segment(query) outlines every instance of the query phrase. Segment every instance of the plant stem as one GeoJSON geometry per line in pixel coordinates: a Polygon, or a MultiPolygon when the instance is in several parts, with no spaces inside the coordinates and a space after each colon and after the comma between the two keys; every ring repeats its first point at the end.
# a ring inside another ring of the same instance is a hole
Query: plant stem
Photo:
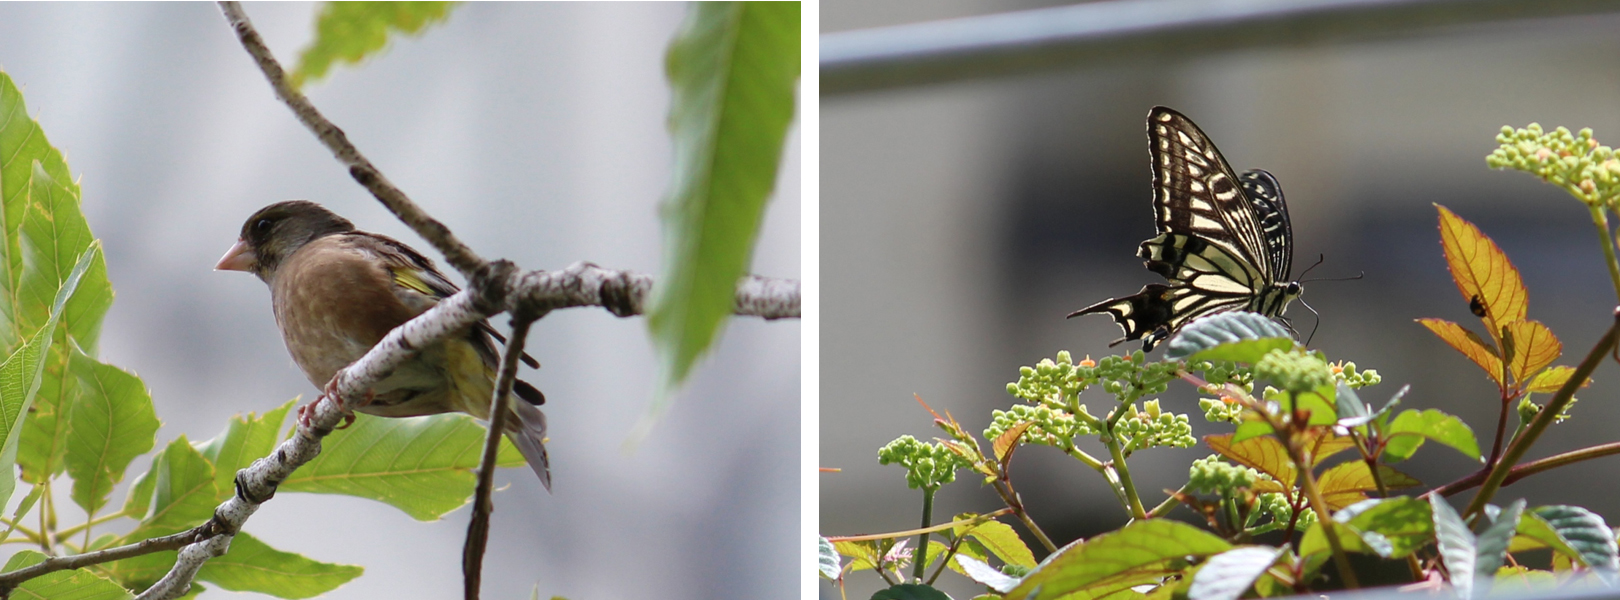
{"type": "Polygon", "coordinates": [[[127,516],[123,510],[117,512],[101,516],[85,523],[65,529],[56,534],[60,537],[68,537],[77,533],[82,530],[87,530],[93,526],[98,525],[127,516]]]}
{"type": "MultiPolygon", "coordinates": [[[[1620,454],[1620,442],[1613,442],[1554,455],[1515,466],[1503,481],[1503,486],[1510,485],[1521,479],[1550,469],[1597,458],[1620,454]]],[[[1484,481],[1489,471],[1483,468],[1465,477],[1435,489],[1428,493],[1438,493],[1444,496],[1449,496],[1478,485],[1484,481]]]]}
{"type": "Polygon", "coordinates": [[[1004,508],[970,518],[919,529],[873,534],[846,536],[825,536],[831,542],[845,542],[874,541],[906,537],[927,532],[948,530],[961,525],[976,525],[1010,513],[1011,509],[1004,508]]]}
{"type": "Polygon", "coordinates": [[[914,563],[914,577],[918,582],[922,582],[925,571],[930,531],[926,529],[931,525],[931,519],[935,489],[924,486],[924,496],[921,527],[925,529],[920,535],[914,563]]]}
{"type": "Polygon", "coordinates": [[[1620,338],[1620,307],[1614,313],[1614,321],[1603,336],[1578,366],[1575,371],[1522,434],[1515,439],[1497,464],[1492,466],[1489,474],[1462,516],[1466,519],[1480,512],[1502,484],[1516,463],[1570,402],[1576,390],[1582,386],[1605,356],[1611,352],[1620,338]]]}
{"type": "Polygon", "coordinates": [[[1317,521],[1323,525],[1322,531],[1331,548],[1336,566],[1347,588],[1356,589],[1360,587],[1357,579],[1339,539],[1337,530],[1317,487],[1313,474],[1300,458],[1296,449],[1289,445],[1289,450],[1303,479],[1303,490],[1317,516],[1317,521]]]}
{"type": "Polygon", "coordinates": [[[1120,485],[1126,501],[1126,506],[1134,519],[1145,519],[1147,515],[1134,485],[1127,465],[1121,450],[1121,445],[1111,431],[1106,439],[1106,443],[1113,458],[1113,466],[1118,475],[1120,485]]]}
{"type": "Polygon", "coordinates": [[[1617,294],[1617,300],[1620,300],[1620,262],[1617,258],[1613,239],[1610,234],[1610,230],[1605,213],[1600,205],[1588,204],[1594,224],[1598,230],[1610,276],[1617,294]]]}
{"type": "Polygon", "coordinates": [[[1188,483],[1183,485],[1175,494],[1172,494],[1162,502],[1147,513],[1147,518],[1154,518],[1163,517],[1179,503],[1176,496],[1187,492],[1192,484],[1188,483]]]}

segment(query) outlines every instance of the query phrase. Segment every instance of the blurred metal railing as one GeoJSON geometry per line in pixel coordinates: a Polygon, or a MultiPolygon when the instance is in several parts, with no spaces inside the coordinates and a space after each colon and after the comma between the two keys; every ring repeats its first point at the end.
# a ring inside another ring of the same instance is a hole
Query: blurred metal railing
{"type": "Polygon", "coordinates": [[[992,76],[1021,74],[1130,59],[1262,47],[1385,37],[1443,26],[1532,18],[1620,11],[1620,0],[1120,0],[827,34],[821,36],[820,61],[821,93],[823,97],[992,76]]]}

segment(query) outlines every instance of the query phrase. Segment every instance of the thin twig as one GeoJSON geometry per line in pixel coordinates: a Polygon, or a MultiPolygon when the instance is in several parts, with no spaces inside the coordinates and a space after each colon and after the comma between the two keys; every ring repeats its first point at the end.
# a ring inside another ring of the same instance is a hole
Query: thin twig
{"type": "Polygon", "coordinates": [[[492,495],[498,450],[508,417],[510,397],[526,338],[533,322],[541,316],[525,310],[518,310],[512,317],[512,332],[503,355],[491,404],[488,430],[481,460],[474,503],[463,552],[464,600],[477,600],[481,583],[481,566],[487,543],[489,521],[493,508],[492,495]]]}
{"type": "Polygon", "coordinates": [[[301,123],[314,133],[339,161],[348,166],[351,176],[369,191],[398,218],[442,253],[448,263],[470,279],[486,262],[454,235],[447,226],[427,214],[386,178],[347,138],[343,131],[321,114],[318,110],[286,77],[284,71],[250,21],[238,2],[220,2],[221,9],[244,47],[264,73],[278,98],[290,108],[301,123]]]}
{"type": "Polygon", "coordinates": [[[1529,426],[1513,440],[1499,462],[1494,465],[1462,516],[1466,519],[1481,511],[1502,484],[1515,465],[1570,402],[1576,390],[1583,386],[1597,366],[1615,347],[1620,338],[1620,307],[1614,312],[1614,321],[1603,336],[1546,405],[1541,410],[1529,426]]]}
{"type": "Polygon", "coordinates": [[[174,550],[220,533],[212,520],[186,531],[165,536],[143,540],[136,543],[77,555],[49,558],[39,563],[0,575],[0,597],[7,596],[21,583],[30,579],[58,571],[69,570],[166,550],[174,550]]]}

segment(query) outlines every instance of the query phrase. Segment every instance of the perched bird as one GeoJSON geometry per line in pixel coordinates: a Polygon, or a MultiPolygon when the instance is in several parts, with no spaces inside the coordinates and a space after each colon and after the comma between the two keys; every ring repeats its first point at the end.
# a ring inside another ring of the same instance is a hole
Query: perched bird
{"type": "MultiPolygon", "coordinates": [[[[459,290],[421,254],[393,238],[356,229],[351,222],[311,201],[285,201],[262,208],[246,221],[236,242],[214,268],[254,273],[270,287],[275,318],[289,352],[312,384],[323,390],[336,372],[362,357],[392,329],[422,313],[459,290]]],[[[371,388],[371,400],[356,411],[384,417],[403,417],[458,412],[487,420],[499,360],[491,337],[505,341],[483,320],[464,331],[425,348],[371,388]]],[[[549,491],[550,479],[545,440],[546,420],[538,406],[545,397],[529,383],[517,380],[505,431],[549,491]]],[[[538,366],[530,356],[522,356],[527,365],[538,366]]]]}

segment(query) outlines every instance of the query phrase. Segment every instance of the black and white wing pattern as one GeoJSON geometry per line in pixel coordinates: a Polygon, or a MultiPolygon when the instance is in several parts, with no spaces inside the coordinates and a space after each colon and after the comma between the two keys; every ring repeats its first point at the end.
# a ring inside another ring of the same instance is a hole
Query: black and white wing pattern
{"type": "Polygon", "coordinates": [[[1278,318],[1301,290],[1299,283],[1291,281],[1292,233],[1286,206],[1278,181],[1268,172],[1254,169],[1237,176],[1207,136],[1187,117],[1167,107],[1154,107],[1148,115],[1147,126],[1154,179],[1154,207],[1158,236],[1143,242],[1138,252],[1148,269],[1163,276],[1168,284],[1150,284],[1134,295],[1106,300],[1068,315],[1109,313],[1123,329],[1125,336],[1114,343],[1141,339],[1147,352],[1191,320],[1228,310],[1247,310],[1278,318]]]}

